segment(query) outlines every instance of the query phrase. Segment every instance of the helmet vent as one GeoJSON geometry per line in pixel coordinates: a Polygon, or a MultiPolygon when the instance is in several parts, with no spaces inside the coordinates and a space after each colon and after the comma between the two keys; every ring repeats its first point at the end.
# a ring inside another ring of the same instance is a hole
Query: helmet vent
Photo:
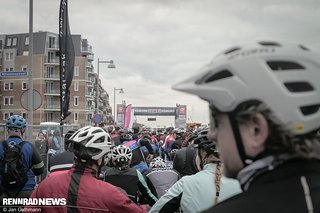
{"type": "Polygon", "coordinates": [[[91,136],[81,141],[81,144],[85,145],[95,136],[91,136]]]}
{"type": "Polygon", "coordinates": [[[212,75],[212,73],[208,73],[200,79],[198,79],[195,83],[197,84],[208,83],[222,79],[228,78],[233,76],[233,75],[230,71],[226,70],[223,70],[219,72],[212,75]]]}
{"type": "Polygon", "coordinates": [[[84,133],[79,134],[78,138],[79,137],[83,137],[87,136],[88,132],[89,131],[85,131],[84,133]]]}
{"type": "Polygon", "coordinates": [[[314,114],[318,112],[320,108],[320,104],[316,104],[318,105],[312,105],[308,106],[300,107],[300,109],[304,116],[305,115],[309,115],[314,114]]]}
{"type": "Polygon", "coordinates": [[[224,52],[225,55],[229,54],[236,51],[240,50],[242,48],[237,47],[233,47],[235,48],[232,48],[224,52]]]}
{"type": "Polygon", "coordinates": [[[257,42],[261,45],[266,46],[279,46],[279,47],[282,45],[276,42],[264,41],[260,41],[262,42],[257,42]]]}
{"type": "Polygon", "coordinates": [[[267,61],[267,63],[270,68],[275,71],[292,70],[299,70],[304,69],[306,68],[296,62],[286,61],[267,61]]]}
{"type": "Polygon", "coordinates": [[[91,133],[94,134],[99,133],[103,131],[100,129],[96,129],[98,130],[95,130],[91,133]]]}
{"type": "Polygon", "coordinates": [[[105,140],[105,136],[103,136],[99,138],[92,143],[103,143],[105,140]]]}
{"type": "Polygon", "coordinates": [[[294,93],[303,92],[313,91],[314,89],[312,85],[307,82],[286,82],[288,83],[284,83],[284,84],[289,91],[294,93]]]}

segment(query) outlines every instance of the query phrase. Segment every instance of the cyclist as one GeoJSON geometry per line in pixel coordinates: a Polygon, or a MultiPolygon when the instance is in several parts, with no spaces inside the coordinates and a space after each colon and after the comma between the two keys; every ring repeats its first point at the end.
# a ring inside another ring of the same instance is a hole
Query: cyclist
{"type": "Polygon", "coordinates": [[[155,157],[151,162],[149,166],[149,168],[143,175],[145,176],[148,186],[153,194],[157,196],[157,198],[159,198],[168,191],[168,189],[178,181],[180,176],[178,172],[172,169],[169,169],[166,165],[164,161],[161,157],[155,157]]]}
{"type": "Polygon", "coordinates": [[[122,145],[118,145],[112,149],[112,162],[114,166],[107,168],[105,172],[104,181],[121,188],[121,189],[125,190],[128,196],[133,202],[138,203],[138,195],[139,193],[147,200],[149,205],[152,206],[158,199],[153,195],[148,187],[146,182],[142,174],[137,170],[133,168],[130,168],[130,162],[132,158],[132,153],[129,148],[122,145]]]}
{"type": "Polygon", "coordinates": [[[149,139],[145,138],[140,138],[142,139],[133,140],[123,143],[123,145],[129,148],[132,152],[132,158],[130,166],[138,170],[139,170],[140,173],[142,173],[148,169],[148,165],[147,162],[149,162],[153,159],[154,155],[154,152],[149,139]],[[146,155],[148,156],[146,157],[145,158],[145,153],[142,149],[143,146],[146,147],[146,148],[148,152],[146,155]]]}
{"type": "Polygon", "coordinates": [[[105,155],[110,152],[110,148],[112,144],[110,135],[101,128],[97,127],[86,126],[80,129],[73,134],[70,139],[71,143],[70,149],[73,151],[76,158],[73,168],[66,173],[64,173],[50,176],[40,183],[36,190],[32,193],[31,198],[65,198],[67,203],[65,206],[27,206],[27,208],[34,208],[43,212],[129,212],[146,212],[147,209],[143,206],[139,206],[134,203],[122,192],[114,186],[108,183],[101,181],[96,178],[102,165],[104,164],[105,155]]]}
{"type": "Polygon", "coordinates": [[[197,146],[199,159],[200,159],[199,165],[201,169],[197,174],[183,177],[171,187],[167,193],[163,195],[155,205],[151,208],[150,213],[155,212],[175,212],[180,207],[183,212],[199,212],[208,208],[218,202],[218,198],[225,199],[237,193],[241,192],[239,183],[237,181],[229,179],[225,179],[221,182],[221,163],[215,142],[208,140],[206,136],[200,136],[199,141],[201,141],[197,146]]]}
{"type": "MultiPolygon", "coordinates": [[[[2,197],[29,197],[32,192],[36,186],[35,177],[42,174],[44,169],[44,164],[42,160],[40,155],[33,144],[29,141],[25,141],[22,139],[26,129],[26,120],[20,115],[13,115],[6,119],[6,124],[7,132],[9,136],[5,141],[1,142],[0,146],[1,170],[1,174],[6,173],[6,168],[2,168],[4,161],[4,151],[6,146],[8,151],[9,150],[15,147],[13,146],[19,145],[21,150],[23,168],[26,172],[27,177],[25,183],[20,186],[16,186],[6,185],[5,177],[1,177],[1,185],[3,192],[2,197]]],[[[17,170],[16,171],[20,173],[17,162],[15,165],[17,170]]]]}
{"type": "Polygon", "coordinates": [[[241,44],[224,52],[218,56],[197,75],[176,85],[174,89],[194,94],[209,102],[210,116],[210,127],[209,138],[217,140],[226,176],[238,179],[244,192],[215,206],[206,212],[228,212],[288,212],[292,213],[309,212],[320,212],[320,188],[319,184],[320,174],[320,139],[317,133],[320,127],[320,89],[319,85],[320,73],[319,54],[314,52],[305,46],[279,42],[261,41],[247,44],[241,44]]]}

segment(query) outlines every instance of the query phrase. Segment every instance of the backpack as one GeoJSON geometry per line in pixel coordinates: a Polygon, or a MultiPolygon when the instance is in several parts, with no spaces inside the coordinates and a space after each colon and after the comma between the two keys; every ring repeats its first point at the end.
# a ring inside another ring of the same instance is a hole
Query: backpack
{"type": "Polygon", "coordinates": [[[19,192],[24,186],[28,180],[27,172],[29,169],[28,170],[24,167],[23,163],[23,159],[22,148],[26,141],[23,141],[18,144],[14,144],[11,148],[5,141],[3,143],[2,141],[3,151],[3,156],[0,162],[0,166],[1,184],[5,189],[15,189],[20,188],[19,192]]]}

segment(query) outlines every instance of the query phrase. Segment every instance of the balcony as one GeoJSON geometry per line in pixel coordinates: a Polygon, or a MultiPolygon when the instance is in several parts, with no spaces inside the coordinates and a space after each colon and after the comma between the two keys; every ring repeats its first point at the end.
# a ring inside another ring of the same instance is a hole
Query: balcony
{"type": "Polygon", "coordinates": [[[44,80],[60,80],[60,75],[56,74],[44,73],[44,80]]]}
{"type": "Polygon", "coordinates": [[[45,104],[44,109],[46,111],[60,111],[60,105],[56,104],[45,104]]]}
{"type": "Polygon", "coordinates": [[[60,90],[50,89],[45,89],[44,91],[44,95],[61,96],[60,95],[60,90]]]}
{"type": "Polygon", "coordinates": [[[58,42],[52,43],[47,42],[47,46],[48,50],[60,51],[59,50],[59,43],[58,42]]]}
{"type": "Polygon", "coordinates": [[[92,113],[95,109],[94,106],[90,106],[92,105],[88,106],[88,104],[85,109],[87,111],[92,111],[92,113]]]}
{"type": "Polygon", "coordinates": [[[91,92],[92,93],[86,93],[86,95],[85,95],[88,101],[90,100],[94,100],[95,96],[95,93],[91,92]]]}
{"type": "Polygon", "coordinates": [[[44,64],[47,65],[54,65],[59,66],[60,65],[60,61],[58,57],[56,58],[51,58],[45,57],[45,59],[44,64]]]}
{"type": "Polygon", "coordinates": [[[81,48],[81,53],[84,54],[92,55],[93,54],[92,50],[92,46],[90,45],[83,45],[81,48]]]}
{"type": "Polygon", "coordinates": [[[91,62],[89,61],[87,61],[86,64],[86,68],[93,69],[93,66],[91,62]]]}
{"type": "Polygon", "coordinates": [[[89,80],[87,82],[87,87],[91,87],[91,88],[95,86],[93,82],[89,80]]]}
{"type": "Polygon", "coordinates": [[[87,59],[90,61],[93,61],[94,59],[94,55],[93,54],[91,55],[87,55],[87,59]]]}

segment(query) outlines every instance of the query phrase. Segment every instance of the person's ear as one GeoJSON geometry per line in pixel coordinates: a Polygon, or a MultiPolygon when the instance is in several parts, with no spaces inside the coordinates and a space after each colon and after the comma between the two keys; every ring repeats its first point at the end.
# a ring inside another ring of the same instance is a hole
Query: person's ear
{"type": "Polygon", "coordinates": [[[254,115],[243,125],[242,126],[241,130],[246,152],[248,156],[250,156],[254,157],[260,153],[264,150],[264,145],[268,137],[269,133],[268,123],[266,118],[261,113],[257,113],[254,115]]]}
{"type": "Polygon", "coordinates": [[[268,137],[269,133],[269,129],[267,120],[264,115],[260,114],[262,113],[258,113],[252,118],[253,128],[252,126],[252,131],[256,146],[263,146],[268,137]]]}

